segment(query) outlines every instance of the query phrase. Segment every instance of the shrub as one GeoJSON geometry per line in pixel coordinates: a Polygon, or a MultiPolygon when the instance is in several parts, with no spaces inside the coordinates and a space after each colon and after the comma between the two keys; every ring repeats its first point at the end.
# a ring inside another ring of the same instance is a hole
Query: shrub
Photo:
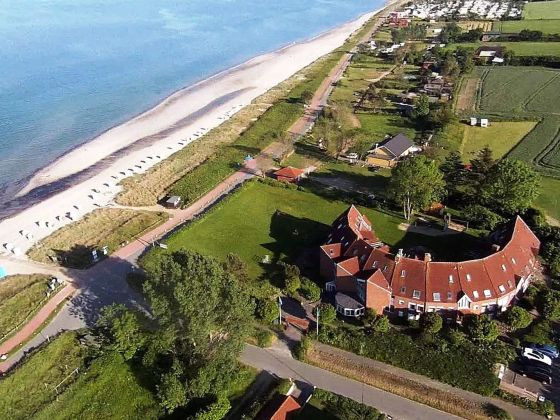
{"type": "Polygon", "coordinates": [[[308,337],[304,336],[296,345],[294,349],[293,354],[296,359],[301,361],[305,360],[305,355],[306,357],[307,353],[311,347],[311,339],[308,337]]]}
{"type": "Polygon", "coordinates": [[[254,336],[259,347],[264,348],[270,347],[273,343],[276,337],[271,331],[259,328],[255,331],[254,336]]]}
{"type": "Polygon", "coordinates": [[[464,217],[468,220],[473,227],[484,229],[493,230],[496,226],[504,221],[502,217],[481,205],[475,204],[466,207],[463,212],[464,217]]]}
{"type": "Polygon", "coordinates": [[[287,394],[292,386],[293,382],[289,379],[282,379],[279,384],[277,389],[278,393],[282,394],[283,395],[287,395],[287,394]]]}
{"type": "Polygon", "coordinates": [[[314,311],[314,315],[317,316],[317,307],[319,310],[319,322],[325,324],[331,324],[336,318],[336,311],[334,307],[330,304],[326,303],[321,303],[316,307],[314,311]]]}
{"type": "Polygon", "coordinates": [[[256,310],[256,314],[258,318],[268,323],[272,323],[279,318],[279,311],[278,307],[275,302],[269,299],[263,299],[257,301],[256,310]]]}
{"type": "Polygon", "coordinates": [[[515,330],[526,327],[530,325],[533,319],[530,313],[526,310],[518,306],[513,306],[505,312],[504,316],[504,322],[510,327],[515,330]]]}
{"type": "Polygon", "coordinates": [[[377,314],[375,310],[371,308],[366,308],[365,311],[362,321],[365,325],[372,325],[375,320],[376,320],[377,316],[377,314]]]}
{"type": "Polygon", "coordinates": [[[556,320],[560,319],[560,291],[554,290],[548,290],[540,295],[539,310],[544,318],[552,320],[556,320]]]}
{"type": "Polygon", "coordinates": [[[495,341],[499,335],[499,329],[497,323],[488,316],[484,314],[479,316],[474,315],[466,316],[465,319],[465,325],[467,333],[473,342],[482,343],[490,343],[495,341]]]}
{"type": "Polygon", "coordinates": [[[490,403],[489,403],[484,406],[486,412],[488,416],[494,419],[505,420],[513,420],[513,418],[506,410],[502,409],[502,408],[490,403]]]}
{"type": "Polygon", "coordinates": [[[435,312],[428,312],[424,313],[420,319],[420,326],[423,331],[432,334],[437,334],[441,329],[443,325],[443,320],[441,316],[435,312]]]}
{"type": "Polygon", "coordinates": [[[321,291],[320,287],[316,285],[313,281],[305,277],[301,277],[301,286],[299,290],[300,294],[306,299],[312,301],[316,301],[320,299],[321,295],[321,291]]]}
{"type": "Polygon", "coordinates": [[[378,315],[372,324],[372,330],[379,333],[385,333],[389,331],[390,329],[390,325],[388,317],[384,315],[378,315]]]}
{"type": "Polygon", "coordinates": [[[541,320],[534,322],[529,333],[523,336],[523,340],[530,343],[541,344],[554,344],[552,338],[552,328],[549,321],[545,320],[541,320]]]}

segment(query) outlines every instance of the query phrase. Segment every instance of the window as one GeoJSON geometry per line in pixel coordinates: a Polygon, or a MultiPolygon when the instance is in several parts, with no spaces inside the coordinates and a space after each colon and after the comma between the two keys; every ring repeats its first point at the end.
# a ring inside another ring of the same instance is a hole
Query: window
{"type": "Polygon", "coordinates": [[[466,275],[466,279],[467,281],[471,281],[471,275],[467,273],[466,275]]]}
{"type": "Polygon", "coordinates": [[[403,270],[401,272],[401,277],[403,277],[404,278],[406,274],[406,272],[407,271],[403,270]]]}
{"type": "Polygon", "coordinates": [[[377,268],[378,262],[379,261],[374,261],[373,264],[373,268],[377,268]]]}
{"type": "Polygon", "coordinates": [[[433,299],[434,301],[438,301],[442,300],[440,298],[440,293],[438,292],[434,292],[433,295],[433,299]]]}
{"type": "Polygon", "coordinates": [[[512,264],[516,264],[516,262],[515,258],[512,257],[511,260],[512,264]]]}
{"type": "Polygon", "coordinates": [[[342,236],[340,240],[341,242],[344,241],[344,236],[342,236]]]}
{"type": "Polygon", "coordinates": [[[400,290],[402,292],[400,293],[405,293],[406,291],[406,287],[404,286],[402,286],[400,290]]]}
{"type": "Polygon", "coordinates": [[[478,291],[474,290],[473,292],[473,296],[476,300],[477,299],[479,298],[479,294],[478,291]]]}
{"type": "Polygon", "coordinates": [[[512,281],[510,280],[508,280],[508,285],[511,289],[513,286],[512,281]]]}
{"type": "Polygon", "coordinates": [[[401,317],[403,317],[404,314],[402,310],[401,312],[399,309],[398,314],[398,316],[401,317]]]}
{"type": "Polygon", "coordinates": [[[354,249],[352,253],[354,257],[355,256],[358,254],[358,250],[356,249],[354,249]]]}
{"type": "Polygon", "coordinates": [[[366,257],[365,253],[364,255],[360,256],[360,262],[363,264],[366,258],[366,257]]]}
{"type": "Polygon", "coordinates": [[[345,242],[344,246],[346,246],[344,247],[348,246],[349,242],[345,242]]]}
{"type": "Polygon", "coordinates": [[[346,309],[345,307],[344,311],[344,315],[347,316],[351,316],[353,311],[350,309],[346,309]]]}
{"type": "Polygon", "coordinates": [[[383,269],[383,272],[386,272],[387,268],[387,265],[385,265],[383,269]]]}
{"type": "Polygon", "coordinates": [[[491,290],[485,289],[483,293],[485,294],[483,295],[487,298],[490,298],[491,296],[491,292],[489,291],[491,290]]]}
{"type": "Polygon", "coordinates": [[[422,292],[418,290],[414,290],[413,293],[413,298],[418,299],[420,299],[421,293],[422,292]]]}
{"type": "Polygon", "coordinates": [[[506,271],[506,267],[503,263],[501,266],[503,272],[504,271],[505,272],[506,271]]]}
{"type": "Polygon", "coordinates": [[[499,285],[499,290],[501,293],[505,293],[506,290],[504,286],[503,285],[499,285]]]}
{"type": "Polygon", "coordinates": [[[409,303],[409,309],[414,310],[416,310],[416,304],[414,303],[409,303]]]}
{"type": "Polygon", "coordinates": [[[430,306],[430,308],[429,306],[427,312],[434,312],[435,308],[430,306]]]}
{"type": "Polygon", "coordinates": [[[454,283],[454,279],[452,274],[450,274],[449,277],[449,283],[454,283]]]}
{"type": "Polygon", "coordinates": [[[399,305],[403,305],[404,304],[404,300],[400,300],[398,301],[399,305]]]}
{"type": "Polygon", "coordinates": [[[453,296],[452,292],[447,292],[447,300],[450,301],[453,299],[453,296]]]}

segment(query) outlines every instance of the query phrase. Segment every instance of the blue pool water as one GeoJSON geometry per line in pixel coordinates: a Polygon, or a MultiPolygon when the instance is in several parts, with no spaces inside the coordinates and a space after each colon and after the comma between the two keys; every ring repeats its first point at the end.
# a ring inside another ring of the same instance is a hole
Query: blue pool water
{"type": "Polygon", "coordinates": [[[60,155],[114,125],[152,106],[171,92],[261,53],[273,50],[294,41],[306,39],[379,7],[383,3],[379,0],[187,0],[180,1],[113,0],[1,0],[0,5],[0,201],[4,188],[28,176],[60,155]]]}

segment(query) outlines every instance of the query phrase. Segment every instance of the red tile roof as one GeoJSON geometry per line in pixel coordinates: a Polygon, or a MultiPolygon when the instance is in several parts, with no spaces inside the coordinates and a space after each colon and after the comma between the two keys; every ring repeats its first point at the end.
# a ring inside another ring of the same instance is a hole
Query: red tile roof
{"type": "Polygon", "coordinates": [[[288,179],[296,179],[300,177],[305,174],[305,170],[289,166],[287,167],[282,168],[274,173],[274,174],[278,179],[280,177],[288,179]]]}
{"type": "Polygon", "coordinates": [[[394,296],[404,297],[424,301],[426,297],[425,293],[426,291],[426,264],[424,261],[401,257],[396,259],[396,263],[391,284],[394,296]]]}
{"type": "Polygon", "coordinates": [[[456,303],[460,297],[461,287],[457,265],[457,263],[443,262],[432,262],[427,265],[427,270],[426,277],[430,280],[426,282],[426,301],[431,302],[438,302],[437,298],[438,295],[433,295],[439,293],[439,301],[445,303],[456,303]]]}
{"type": "Polygon", "coordinates": [[[257,417],[257,419],[262,420],[286,420],[292,418],[296,411],[301,408],[300,404],[291,396],[278,396],[269,403],[257,417]]]}

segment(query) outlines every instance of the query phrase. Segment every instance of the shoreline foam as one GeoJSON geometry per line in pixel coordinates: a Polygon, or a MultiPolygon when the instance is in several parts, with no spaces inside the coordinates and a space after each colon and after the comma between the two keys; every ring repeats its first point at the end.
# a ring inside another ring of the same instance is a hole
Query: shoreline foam
{"type": "Polygon", "coordinates": [[[278,50],[255,57],[235,67],[225,70],[170,95],[154,107],[119,125],[108,130],[103,134],[71,151],[50,165],[36,173],[25,188],[20,192],[20,196],[30,192],[37,195],[38,187],[51,185],[58,182],[68,181],[61,191],[45,199],[37,196],[34,204],[16,214],[1,221],[2,240],[0,244],[0,253],[14,254],[5,247],[18,249],[16,254],[23,255],[34,243],[60,227],[78,219],[93,210],[109,206],[120,189],[117,183],[125,178],[145,171],[228,119],[254,99],[341,45],[352,34],[383,8],[366,14],[306,41],[288,45],[278,50]],[[72,184],[71,178],[81,173],[86,175],[76,184],[72,184]],[[88,168],[97,167],[102,168],[94,174],[88,174],[88,168]],[[135,148],[142,142],[151,143],[147,146],[135,148]]]}

